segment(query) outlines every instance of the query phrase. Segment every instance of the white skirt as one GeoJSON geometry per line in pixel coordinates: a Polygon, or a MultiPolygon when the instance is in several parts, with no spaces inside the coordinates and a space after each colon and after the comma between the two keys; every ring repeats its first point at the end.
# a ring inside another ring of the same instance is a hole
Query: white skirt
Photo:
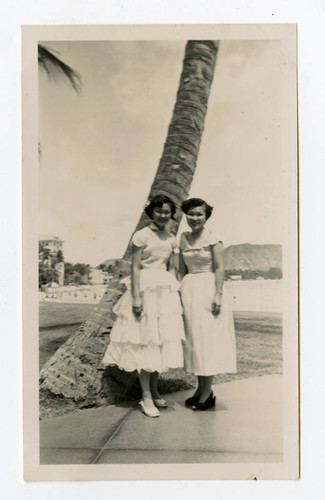
{"type": "Polygon", "coordinates": [[[189,274],[185,275],[181,284],[181,294],[184,316],[186,339],[184,343],[184,360],[185,370],[196,375],[208,376],[223,373],[236,373],[236,347],[233,317],[226,285],[225,285],[222,300],[221,313],[217,316],[213,316],[211,307],[215,292],[215,275],[211,272],[203,272],[205,273],[189,274]]]}
{"type": "Polygon", "coordinates": [[[180,285],[171,273],[163,269],[145,269],[140,271],[140,293],[142,300],[143,312],[140,318],[135,317],[132,307],[131,281],[129,277],[122,281],[127,285],[127,290],[115,306],[113,310],[117,317],[110,335],[110,343],[103,358],[102,363],[106,365],[116,365],[121,369],[130,372],[135,370],[139,372],[142,370],[163,372],[171,368],[183,367],[183,356],[182,341],[185,337],[181,303],[178,290],[180,285]]]}

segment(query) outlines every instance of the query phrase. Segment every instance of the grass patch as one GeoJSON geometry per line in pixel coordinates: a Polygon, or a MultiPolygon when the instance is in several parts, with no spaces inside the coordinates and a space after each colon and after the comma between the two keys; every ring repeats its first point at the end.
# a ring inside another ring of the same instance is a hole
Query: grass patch
{"type": "Polygon", "coordinates": [[[52,302],[39,302],[39,323],[40,329],[52,327],[64,326],[74,324],[81,324],[87,319],[94,306],[93,304],[58,303],[52,302]]]}
{"type": "MultiPolygon", "coordinates": [[[[238,312],[234,314],[237,350],[237,374],[222,374],[215,376],[215,383],[263,375],[282,373],[282,315],[277,313],[264,313],[238,312]]],[[[39,363],[41,367],[70,336],[77,330],[78,326],[86,320],[94,306],[89,304],[40,303],[39,363]]]]}
{"type": "Polygon", "coordinates": [[[39,333],[39,368],[41,369],[46,362],[52,357],[59,347],[67,341],[70,336],[76,332],[81,323],[79,324],[68,325],[64,327],[53,327],[41,329],[39,333]]]}
{"type": "Polygon", "coordinates": [[[237,374],[221,374],[215,376],[215,383],[227,382],[232,380],[274,374],[282,374],[282,315],[277,313],[267,313],[235,312],[234,316],[236,336],[237,356],[237,374]]]}
{"type": "Polygon", "coordinates": [[[59,347],[66,342],[71,335],[75,333],[79,326],[86,321],[94,306],[93,304],[58,303],[52,302],[39,302],[39,324],[40,328],[39,337],[39,369],[51,358],[59,347]]]}

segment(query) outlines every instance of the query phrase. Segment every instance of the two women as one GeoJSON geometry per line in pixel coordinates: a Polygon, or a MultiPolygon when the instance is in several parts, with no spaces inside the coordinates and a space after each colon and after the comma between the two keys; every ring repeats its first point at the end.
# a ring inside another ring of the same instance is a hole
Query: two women
{"type": "Polygon", "coordinates": [[[103,360],[103,364],[114,364],[127,371],[137,370],[142,391],[141,409],[147,416],[154,417],[159,416],[158,407],[167,407],[167,402],[161,398],[157,389],[158,373],[173,367],[183,367],[183,356],[182,341],[184,349],[184,365],[186,370],[198,376],[198,387],[192,398],[185,402],[196,410],[205,410],[215,405],[215,398],[211,390],[213,374],[236,371],[235,337],[232,314],[227,304],[227,297],[223,295],[223,274],[222,243],[203,227],[213,209],[201,199],[190,199],[183,203],[182,209],[186,215],[191,231],[182,234],[180,242],[180,262],[179,271],[182,278],[181,289],[182,310],[178,290],[180,286],[174,275],[173,253],[176,246],[175,238],[166,230],[166,225],[175,212],[175,205],[167,196],[159,195],[153,198],[145,211],[153,221],[149,226],[135,233],[132,240],[132,264],[131,285],[114,308],[117,318],[111,333],[111,341],[103,360]],[[184,310],[184,324],[182,315],[184,310]]]}

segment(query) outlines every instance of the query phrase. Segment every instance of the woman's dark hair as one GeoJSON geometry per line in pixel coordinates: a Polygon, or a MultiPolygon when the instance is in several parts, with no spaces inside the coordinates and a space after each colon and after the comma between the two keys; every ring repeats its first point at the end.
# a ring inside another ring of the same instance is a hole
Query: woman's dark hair
{"type": "Polygon", "coordinates": [[[145,208],[145,213],[152,219],[153,210],[157,207],[161,208],[165,203],[170,205],[171,211],[171,218],[174,219],[174,216],[176,211],[176,207],[175,203],[167,196],[162,194],[161,195],[157,195],[152,198],[151,199],[149,204],[145,208]]]}
{"type": "Polygon", "coordinates": [[[203,208],[205,212],[206,218],[207,219],[211,216],[213,209],[213,207],[203,200],[199,198],[190,198],[182,203],[181,208],[184,213],[187,214],[190,209],[197,207],[201,207],[203,208]]]}

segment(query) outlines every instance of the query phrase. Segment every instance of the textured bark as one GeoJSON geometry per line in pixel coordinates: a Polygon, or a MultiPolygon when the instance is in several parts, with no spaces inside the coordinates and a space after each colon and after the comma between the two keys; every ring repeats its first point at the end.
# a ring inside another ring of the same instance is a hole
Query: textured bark
{"type": "MultiPolygon", "coordinates": [[[[52,358],[45,364],[40,373],[41,405],[54,407],[66,397],[68,412],[73,406],[79,408],[113,403],[128,398],[138,397],[137,373],[125,373],[114,367],[104,368],[100,362],[109,343],[109,334],[115,318],[112,308],[125,290],[119,279],[130,273],[130,243],[124,255],[124,260],[120,261],[114,277],[101,301],[94,309],[87,320],[69,340],[59,348],[52,358]]],[[[187,197],[195,170],[204,124],[209,94],[212,81],[218,48],[218,41],[189,41],[186,46],[185,57],[176,102],[159,166],[148,197],[163,193],[171,197],[178,208],[172,230],[176,233],[181,217],[180,204],[187,197]]],[[[172,370],[166,374],[162,374],[161,387],[162,391],[181,389],[193,385],[193,379],[180,370],[172,370]]],[[[144,212],[134,230],[138,230],[148,224],[148,218],[144,212]]]]}

